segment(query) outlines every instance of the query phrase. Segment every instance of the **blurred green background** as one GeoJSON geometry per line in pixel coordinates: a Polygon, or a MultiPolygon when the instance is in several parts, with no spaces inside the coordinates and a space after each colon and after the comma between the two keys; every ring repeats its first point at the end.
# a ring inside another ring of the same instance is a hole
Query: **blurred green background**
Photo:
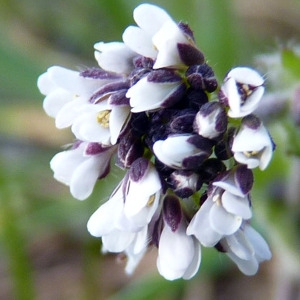
{"type": "MultiPolygon", "coordinates": [[[[279,123],[290,119],[289,112],[269,121],[270,130],[277,144],[276,154],[269,168],[265,172],[256,171],[253,198],[255,225],[269,242],[273,253],[273,260],[263,263],[257,276],[247,277],[241,274],[236,267],[223,256],[212,249],[204,250],[200,271],[195,278],[187,282],[182,280],[167,282],[159,276],[156,270],[156,253],[153,249],[141,263],[133,277],[129,278],[123,272],[124,264],[116,263],[114,255],[103,256],[100,252],[100,240],[91,237],[86,230],[86,222],[99,203],[107,198],[120,178],[116,170],[106,179],[98,184],[92,197],[83,202],[71,198],[68,188],[53,180],[49,162],[53,155],[61,150],[61,146],[73,140],[69,130],[57,130],[52,119],[46,116],[42,108],[43,97],[36,87],[37,77],[53,64],[75,69],[84,66],[97,66],[92,53],[95,42],[121,40],[121,35],[126,26],[133,24],[132,9],[141,2],[133,0],[40,1],[32,0],[1,0],[0,5],[0,244],[0,299],[154,299],[165,299],[299,299],[300,295],[299,252],[300,218],[299,173],[300,168],[299,157],[289,153],[293,142],[299,138],[299,128],[293,128],[287,133],[279,123]],[[287,192],[295,189],[295,197],[291,200],[287,192]]],[[[300,41],[300,3],[296,0],[234,0],[162,0],[150,2],[164,7],[176,20],[188,22],[194,32],[197,44],[221,79],[232,66],[243,65],[255,66],[254,59],[257,54],[277,51],[281,45],[300,41]]]]}

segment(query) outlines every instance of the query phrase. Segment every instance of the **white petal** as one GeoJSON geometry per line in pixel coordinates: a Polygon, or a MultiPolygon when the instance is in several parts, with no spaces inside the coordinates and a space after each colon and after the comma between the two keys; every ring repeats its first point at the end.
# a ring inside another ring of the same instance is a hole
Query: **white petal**
{"type": "Polygon", "coordinates": [[[249,276],[254,275],[257,273],[259,266],[259,265],[256,259],[253,257],[249,260],[244,260],[239,258],[235,255],[232,253],[227,253],[227,254],[237,265],[240,271],[249,276]]]}
{"type": "Polygon", "coordinates": [[[223,89],[224,92],[228,99],[228,102],[230,109],[228,113],[229,116],[232,117],[239,117],[240,111],[241,99],[237,89],[236,83],[234,79],[232,78],[228,78],[223,85],[222,89],[223,89]]]}
{"type": "Polygon", "coordinates": [[[102,126],[98,121],[97,123],[97,113],[99,112],[93,112],[84,114],[80,117],[78,117],[72,126],[72,131],[77,138],[81,140],[92,142],[98,142],[106,145],[110,144],[110,132],[109,128],[106,128],[102,126]]]}
{"type": "Polygon", "coordinates": [[[130,105],[132,108],[132,112],[138,112],[156,109],[160,107],[160,106],[169,95],[179,86],[180,82],[162,83],[148,82],[146,76],[128,90],[126,97],[130,98],[130,105]]]}
{"type": "Polygon", "coordinates": [[[202,205],[198,212],[195,214],[187,228],[187,234],[190,235],[194,235],[200,242],[203,246],[207,247],[211,247],[215,245],[222,237],[222,235],[218,233],[214,230],[212,228],[210,225],[209,218],[209,214],[211,209],[214,204],[214,203],[211,199],[207,199],[202,205]]]}
{"type": "Polygon", "coordinates": [[[106,202],[99,207],[92,215],[88,221],[87,228],[90,234],[96,237],[100,237],[109,233],[114,229],[114,218],[120,214],[123,207],[122,191],[120,189],[115,195],[106,202]]]}
{"type": "MultiPolygon", "coordinates": [[[[150,167],[149,171],[141,181],[137,182],[130,181],[130,189],[126,197],[124,212],[126,216],[131,217],[135,215],[148,206],[148,209],[143,214],[151,213],[153,214],[157,207],[159,201],[160,193],[156,193],[161,189],[161,184],[160,179],[158,174],[153,167],[150,167]],[[154,196],[156,197],[153,202],[149,207],[148,205],[149,199],[154,196]]],[[[146,221],[150,221],[147,216],[146,221]]]]}
{"type": "Polygon", "coordinates": [[[55,121],[56,127],[60,129],[65,128],[71,126],[74,121],[80,114],[84,112],[83,107],[87,106],[87,100],[84,98],[78,97],[67,103],[60,109],[56,116],[56,120],[55,121]]]}
{"type": "Polygon", "coordinates": [[[239,197],[234,195],[227,191],[225,191],[222,196],[222,204],[226,211],[233,214],[241,217],[244,219],[250,219],[252,215],[252,212],[250,206],[249,201],[247,197],[239,197]]]}
{"type": "Polygon", "coordinates": [[[245,260],[249,260],[253,258],[255,254],[254,248],[245,236],[244,232],[242,230],[238,230],[235,234],[228,236],[225,238],[229,251],[233,252],[238,258],[245,260]]]}
{"type": "Polygon", "coordinates": [[[155,5],[145,3],[140,5],[135,8],[133,14],[135,22],[137,23],[139,27],[146,31],[151,36],[155,34],[161,27],[166,21],[171,20],[171,18],[167,12],[161,8],[155,5]]]}
{"type": "Polygon", "coordinates": [[[134,26],[130,26],[125,29],[122,38],[125,44],[133,51],[137,53],[146,57],[148,57],[155,58],[157,55],[157,51],[154,47],[152,43],[151,36],[148,34],[143,30],[138,27],[134,26]]]}
{"type": "Polygon", "coordinates": [[[187,280],[193,278],[191,277],[195,276],[199,269],[201,261],[201,246],[199,242],[195,240],[194,241],[195,247],[194,256],[192,261],[189,266],[185,272],[183,276],[183,279],[187,280]]]}
{"type": "Polygon", "coordinates": [[[95,57],[100,67],[105,70],[118,73],[128,73],[132,70],[133,66],[133,58],[136,54],[131,50],[123,43],[119,42],[115,42],[107,43],[99,42],[94,45],[94,48],[99,51],[95,51],[95,57]]]}
{"type": "Polygon", "coordinates": [[[117,253],[122,252],[128,248],[129,246],[133,241],[135,237],[135,233],[130,232],[122,231],[116,229],[107,235],[102,236],[102,242],[106,250],[110,252],[117,253]]]}
{"type": "Polygon", "coordinates": [[[131,252],[125,251],[125,252],[127,256],[127,263],[125,269],[126,274],[131,275],[134,271],[136,268],[138,264],[144,256],[147,249],[146,247],[144,250],[136,254],[135,254],[131,252]]]}
{"type": "Polygon", "coordinates": [[[90,196],[93,190],[95,184],[97,180],[103,173],[105,171],[110,160],[109,151],[108,153],[103,154],[101,158],[97,155],[91,157],[87,159],[77,167],[72,176],[70,184],[70,191],[73,196],[74,197],[80,200],[84,200],[90,196]]]}
{"type": "Polygon", "coordinates": [[[210,210],[209,219],[211,227],[220,234],[223,235],[229,235],[235,233],[240,227],[242,222],[242,218],[239,216],[234,215],[227,212],[220,204],[216,203],[215,203],[210,210]]]}
{"type": "Polygon", "coordinates": [[[54,156],[50,162],[50,166],[51,168],[54,172],[54,178],[59,181],[67,185],[69,185],[71,180],[72,175],[75,170],[84,160],[83,156],[82,155],[82,147],[72,150],[65,151],[58,153],[54,156]]]}
{"type": "Polygon", "coordinates": [[[81,77],[79,72],[56,66],[53,66],[48,69],[49,76],[53,81],[58,86],[68,91],[77,96],[81,96],[88,97],[90,96],[92,92],[99,88],[99,84],[103,84],[105,81],[101,80],[97,80],[90,78],[81,77]]]}
{"type": "Polygon", "coordinates": [[[244,230],[245,234],[254,247],[256,256],[259,261],[267,260],[271,259],[272,255],[268,245],[262,236],[255,230],[249,225],[247,225],[244,230]]]}
{"type": "Polygon", "coordinates": [[[130,113],[130,106],[114,106],[112,110],[110,115],[109,122],[111,137],[111,141],[110,141],[112,145],[116,144],[118,138],[123,127],[127,120],[130,113]]]}
{"type": "Polygon", "coordinates": [[[54,81],[53,83],[53,81],[49,75],[49,74],[47,71],[39,76],[37,81],[37,85],[39,89],[42,94],[47,95],[52,92],[59,87],[57,85],[54,81]]]}
{"type": "Polygon", "coordinates": [[[43,102],[43,107],[47,114],[50,116],[55,118],[64,105],[73,100],[71,94],[65,90],[63,89],[58,88],[46,96],[43,102]]]}
{"type": "Polygon", "coordinates": [[[246,67],[238,67],[233,69],[228,73],[227,77],[231,77],[235,79],[238,82],[254,86],[259,86],[263,85],[264,81],[260,74],[256,71],[250,68],[246,67]]]}
{"type": "Polygon", "coordinates": [[[173,233],[169,226],[165,226],[160,237],[159,245],[158,250],[158,254],[157,265],[159,273],[165,278],[169,280],[174,280],[179,278],[183,276],[193,260],[195,253],[195,247],[194,243],[193,238],[185,234],[185,228],[180,227],[173,233]]]}

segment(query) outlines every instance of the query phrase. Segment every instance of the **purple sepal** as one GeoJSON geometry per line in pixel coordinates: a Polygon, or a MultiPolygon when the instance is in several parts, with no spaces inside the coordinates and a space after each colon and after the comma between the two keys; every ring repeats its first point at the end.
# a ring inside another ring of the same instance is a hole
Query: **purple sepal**
{"type": "Polygon", "coordinates": [[[188,24],[181,22],[180,22],[177,24],[180,30],[190,39],[194,41],[195,41],[194,35],[192,30],[191,29],[188,24]]]}
{"type": "Polygon", "coordinates": [[[111,80],[118,79],[122,78],[122,76],[116,73],[110,72],[105,71],[99,68],[89,68],[81,72],[80,73],[79,75],[85,78],[99,79],[104,80],[111,80]]]}
{"type": "Polygon", "coordinates": [[[193,145],[199,149],[200,149],[204,152],[210,153],[209,154],[209,155],[211,154],[213,143],[208,139],[201,136],[195,134],[187,139],[187,142],[193,145]]]}
{"type": "Polygon", "coordinates": [[[182,81],[182,80],[181,76],[176,73],[175,71],[167,69],[159,69],[153,71],[148,74],[147,79],[148,82],[159,83],[169,83],[178,82],[182,81]]]}
{"type": "Polygon", "coordinates": [[[131,166],[134,161],[143,155],[144,149],[140,139],[136,138],[130,131],[128,134],[121,139],[119,144],[118,146],[117,165],[123,169],[128,168],[131,166]]]}
{"type": "Polygon", "coordinates": [[[186,73],[187,79],[191,86],[195,89],[201,89],[205,90],[210,93],[216,90],[218,83],[213,71],[211,67],[205,63],[204,64],[198,65],[193,65],[189,67],[186,73]]]}
{"type": "Polygon", "coordinates": [[[172,106],[180,101],[183,97],[186,91],[186,87],[185,83],[183,83],[179,85],[174,92],[165,99],[161,105],[162,108],[166,108],[172,106]]]}
{"type": "Polygon", "coordinates": [[[84,153],[86,154],[84,155],[96,155],[104,152],[112,148],[110,147],[106,147],[98,143],[92,143],[92,142],[87,145],[87,146],[84,153]]]}
{"type": "Polygon", "coordinates": [[[129,98],[126,97],[127,89],[122,89],[124,90],[120,90],[114,93],[109,97],[108,104],[113,105],[120,106],[129,105],[129,98]]]}
{"type": "Polygon", "coordinates": [[[170,123],[170,128],[172,133],[192,133],[193,131],[193,125],[194,119],[196,114],[194,110],[183,110],[179,112],[178,115],[173,118],[170,123]]]}
{"type": "Polygon", "coordinates": [[[149,161],[145,158],[142,157],[137,159],[132,163],[129,173],[130,179],[135,182],[137,182],[141,180],[143,178],[149,167],[149,161]]]}
{"type": "Polygon", "coordinates": [[[163,209],[163,213],[164,219],[167,224],[171,229],[174,233],[177,230],[182,218],[182,212],[181,205],[178,198],[172,195],[168,195],[164,197],[163,209]]]}
{"type": "Polygon", "coordinates": [[[127,81],[121,80],[115,82],[109,83],[105,85],[93,94],[89,100],[90,103],[95,104],[100,101],[107,97],[111,94],[120,90],[127,89],[129,88],[129,82],[127,81]]]}
{"type": "Polygon", "coordinates": [[[207,153],[203,152],[198,154],[184,158],[182,162],[182,166],[184,169],[193,170],[198,170],[199,168],[208,157],[209,157],[210,153],[207,153]]]}
{"type": "Polygon", "coordinates": [[[189,66],[199,64],[203,64],[205,60],[204,55],[200,50],[193,46],[189,44],[182,43],[178,43],[177,46],[178,51],[180,58],[185,65],[189,66]]]}
{"type": "Polygon", "coordinates": [[[254,179],[253,178],[253,173],[251,169],[248,169],[246,165],[239,165],[236,170],[234,175],[235,181],[238,187],[239,187],[243,194],[247,194],[251,191],[253,184],[254,179]]]}

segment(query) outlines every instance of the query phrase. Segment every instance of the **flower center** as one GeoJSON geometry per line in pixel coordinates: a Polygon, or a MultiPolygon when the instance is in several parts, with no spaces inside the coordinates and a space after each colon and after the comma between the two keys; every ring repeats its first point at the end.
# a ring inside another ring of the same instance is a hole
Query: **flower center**
{"type": "Polygon", "coordinates": [[[237,83],[238,91],[240,95],[243,102],[244,103],[249,96],[253,93],[254,89],[254,87],[247,84],[245,84],[237,83]]]}
{"type": "Polygon", "coordinates": [[[261,152],[259,151],[244,151],[243,153],[246,157],[250,158],[251,157],[256,156],[261,152]]]}
{"type": "Polygon", "coordinates": [[[102,127],[107,128],[109,127],[109,121],[110,113],[112,113],[108,110],[103,110],[105,111],[100,111],[97,115],[97,121],[102,127]]]}

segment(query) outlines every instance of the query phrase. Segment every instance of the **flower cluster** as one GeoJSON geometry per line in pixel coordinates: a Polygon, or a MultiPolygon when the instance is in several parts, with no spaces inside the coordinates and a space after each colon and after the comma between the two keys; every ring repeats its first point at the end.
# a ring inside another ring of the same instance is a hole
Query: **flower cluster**
{"type": "Polygon", "coordinates": [[[56,66],[50,68],[38,78],[38,87],[45,96],[44,109],[49,116],[54,117],[58,128],[70,127],[76,139],[70,148],[54,156],[50,163],[56,179],[69,186],[71,194],[80,201],[90,196],[97,181],[109,173],[112,159],[120,169],[126,170],[126,174],[108,200],[98,208],[86,224],[91,235],[102,238],[103,252],[122,253],[127,256],[126,272],[131,274],[150,246],[158,248],[157,268],[160,274],[167,279],[172,280],[179,278],[189,279],[195,275],[201,262],[201,247],[213,247],[229,256],[243,273],[250,275],[256,274],[260,262],[271,258],[269,247],[262,237],[250,224],[252,213],[251,191],[253,184],[253,168],[265,169],[271,160],[274,147],[271,137],[261,121],[253,112],[258,107],[264,91],[264,79],[253,69],[246,67],[232,68],[219,86],[213,71],[196,45],[192,30],[182,22],[178,24],[161,8],[148,4],[141,4],[133,11],[137,26],[130,26],[123,32],[123,42],[97,43],[95,54],[99,67],[86,69],[79,72],[56,66]]]}

